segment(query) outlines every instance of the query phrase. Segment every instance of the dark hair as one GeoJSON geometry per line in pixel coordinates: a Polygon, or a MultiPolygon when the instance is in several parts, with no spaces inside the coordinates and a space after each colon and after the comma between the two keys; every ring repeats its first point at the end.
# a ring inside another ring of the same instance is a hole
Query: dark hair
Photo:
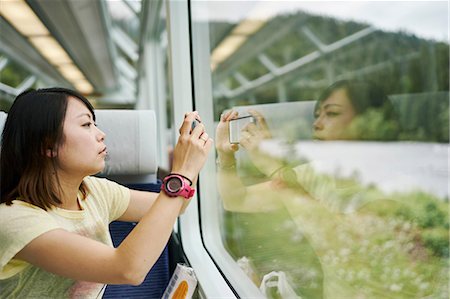
{"type": "MultiPolygon", "coordinates": [[[[69,97],[74,97],[83,102],[92,114],[95,122],[95,115],[92,106],[86,98],[72,90],[61,88],[48,88],[39,90],[30,89],[17,96],[8,114],[2,134],[2,143],[0,158],[0,203],[12,204],[12,200],[19,199],[47,210],[54,205],[61,204],[60,196],[61,189],[56,171],[57,158],[47,154],[48,150],[55,151],[64,141],[63,126],[69,97]],[[52,179],[52,173],[56,174],[56,181],[52,179]]],[[[83,182],[79,187],[85,199],[88,190],[83,182]]]]}
{"type": "MultiPolygon", "coordinates": [[[[341,89],[345,90],[357,116],[361,116],[364,117],[377,114],[382,118],[382,122],[379,124],[384,128],[380,128],[378,136],[375,133],[371,135],[364,132],[365,136],[360,136],[360,138],[367,139],[395,139],[397,136],[400,128],[397,114],[392,103],[382,88],[373,82],[360,80],[340,80],[327,87],[321,94],[316,103],[315,110],[319,109],[321,104],[334,92],[341,89]],[[387,134],[385,130],[389,131],[387,134]]],[[[372,131],[377,131],[377,128],[372,128],[372,131]]],[[[360,120],[359,126],[364,122],[360,120]]],[[[367,130],[367,128],[362,128],[362,130],[367,130]]]]}
{"type": "Polygon", "coordinates": [[[356,114],[361,114],[365,113],[368,109],[373,108],[379,108],[381,109],[388,105],[390,106],[391,104],[387,96],[383,90],[375,84],[371,82],[367,81],[362,81],[358,80],[354,81],[346,80],[341,80],[334,83],[325,89],[321,94],[316,105],[316,109],[324,101],[335,91],[341,89],[347,90],[346,91],[349,99],[351,103],[355,110],[356,114]]]}

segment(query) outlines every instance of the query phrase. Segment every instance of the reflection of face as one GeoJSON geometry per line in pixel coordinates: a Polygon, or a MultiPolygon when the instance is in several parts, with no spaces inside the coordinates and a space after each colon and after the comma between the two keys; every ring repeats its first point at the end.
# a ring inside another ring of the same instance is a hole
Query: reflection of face
{"type": "Polygon", "coordinates": [[[313,125],[313,133],[314,139],[325,140],[338,140],[349,139],[350,137],[346,130],[354,117],[356,113],[349,99],[345,89],[341,88],[334,91],[330,94],[330,96],[321,103],[319,108],[315,112],[315,117],[316,119],[313,125]]]}
{"type": "Polygon", "coordinates": [[[63,128],[64,142],[57,150],[58,165],[61,171],[71,174],[85,176],[97,173],[103,169],[105,164],[106,150],[104,142],[105,134],[95,126],[92,114],[83,102],[75,98],[69,97],[63,128]]]}

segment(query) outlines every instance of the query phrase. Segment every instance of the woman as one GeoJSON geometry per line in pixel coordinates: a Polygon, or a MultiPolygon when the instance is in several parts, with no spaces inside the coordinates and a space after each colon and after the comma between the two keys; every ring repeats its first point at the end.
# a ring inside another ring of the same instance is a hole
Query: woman
{"type": "Polygon", "coordinates": [[[175,190],[166,184],[175,176],[165,179],[164,192],[156,193],[131,190],[108,180],[91,177],[104,168],[107,151],[104,142],[106,135],[96,126],[93,108],[84,97],[74,91],[59,88],[25,91],[16,98],[9,112],[2,135],[0,182],[1,188],[0,221],[0,286],[2,297],[33,298],[92,298],[101,297],[105,284],[140,284],[160,255],[168,240],[175,220],[193,194],[193,189],[188,185],[193,185],[213,143],[200,122],[191,133],[191,123],[200,116],[195,112],[187,113],[180,129],[180,136],[174,151],[172,173],[182,182],[184,189],[175,190]],[[112,247],[108,226],[113,220],[139,222],[134,229],[116,249],[112,247]]]}

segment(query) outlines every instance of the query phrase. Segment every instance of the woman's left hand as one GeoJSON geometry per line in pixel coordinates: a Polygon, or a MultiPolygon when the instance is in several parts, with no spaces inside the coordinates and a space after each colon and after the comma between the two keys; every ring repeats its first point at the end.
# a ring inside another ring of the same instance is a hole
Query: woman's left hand
{"type": "Polygon", "coordinates": [[[272,135],[270,131],[266,121],[262,114],[254,110],[250,110],[249,113],[255,118],[256,122],[248,124],[241,133],[240,145],[245,149],[246,149],[252,162],[258,169],[260,171],[269,177],[276,169],[278,169],[282,166],[281,162],[277,159],[270,156],[270,153],[266,153],[260,149],[261,144],[264,140],[268,140],[272,138],[272,135]]]}
{"type": "Polygon", "coordinates": [[[197,112],[190,112],[185,115],[183,123],[179,131],[180,135],[177,143],[174,149],[173,156],[172,172],[181,174],[189,178],[193,182],[195,182],[199,172],[203,166],[207,158],[209,152],[213,144],[213,140],[209,136],[205,130],[204,124],[200,122],[200,117],[197,112]],[[193,130],[192,128],[192,123],[197,120],[198,122],[193,130]]]}
{"type": "Polygon", "coordinates": [[[265,119],[262,114],[254,110],[249,110],[250,115],[252,115],[255,119],[255,123],[250,123],[242,130],[239,141],[240,145],[250,152],[259,150],[259,146],[262,141],[267,139],[271,139],[272,135],[267,124],[265,119]]]}

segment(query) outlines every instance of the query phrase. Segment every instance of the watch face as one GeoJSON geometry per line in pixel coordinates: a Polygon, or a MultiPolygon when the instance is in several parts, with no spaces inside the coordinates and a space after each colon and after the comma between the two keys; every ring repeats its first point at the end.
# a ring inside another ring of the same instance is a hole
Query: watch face
{"type": "Polygon", "coordinates": [[[168,180],[166,185],[169,192],[177,192],[181,189],[182,185],[182,182],[180,178],[176,177],[173,177],[168,180]]]}

